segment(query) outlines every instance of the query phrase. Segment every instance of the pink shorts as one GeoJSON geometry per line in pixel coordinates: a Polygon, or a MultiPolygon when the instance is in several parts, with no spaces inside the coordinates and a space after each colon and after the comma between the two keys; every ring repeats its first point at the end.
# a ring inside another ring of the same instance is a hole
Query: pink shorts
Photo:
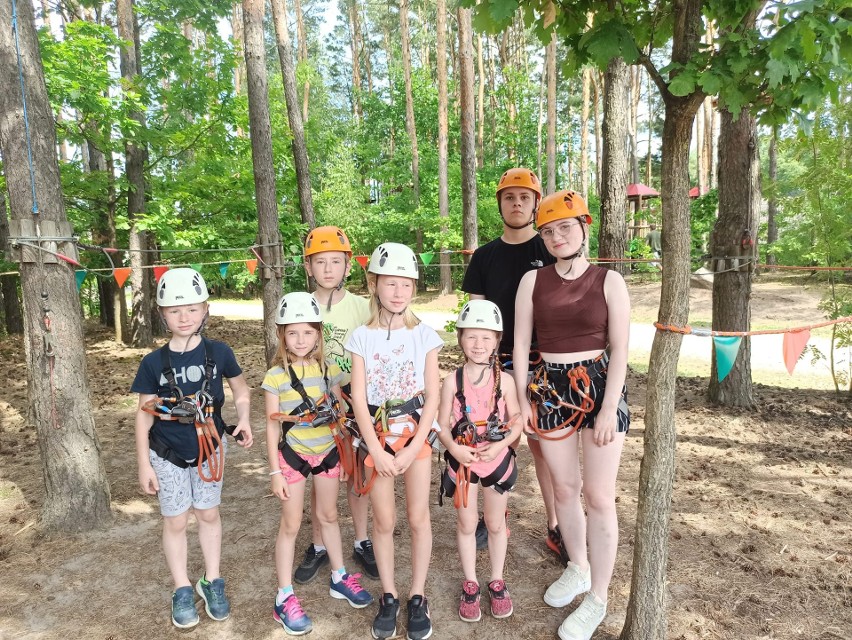
{"type": "MultiPolygon", "coordinates": [[[[300,472],[294,469],[287,464],[282,453],[279,451],[278,456],[280,468],[284,477],[288,484],[293,484],[307,480],[300,472]]],[[[331,451],[327,453],[316,455],[296,454],[313,467],[320,465],[325,458],[331,451]]],[[[340,463],[338,462],[333,468],[326,472],[318,474],[320,477],[339,478],[340,474],[340,463]]]]}

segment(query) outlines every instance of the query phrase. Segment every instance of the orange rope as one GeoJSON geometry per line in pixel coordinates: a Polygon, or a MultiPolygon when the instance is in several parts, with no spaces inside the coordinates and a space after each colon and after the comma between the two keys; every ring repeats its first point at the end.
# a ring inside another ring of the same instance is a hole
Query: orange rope
{"type": "Polygon", "coordinates": [[[773,335],[791,333],[795,333],[822,327],[829,326],[840,323],[852,322],[852,315],[840,318],[826,321],[805,326],[783,329],[767,330],[743,331],[720,331],[709,329],[697,328],[687,325],[682,327],[658,322],[653,323],[656,329],[663,331],[677,333],[684,335],[694,335],[702,337],[721,336],[742,337],[760,335],[773,335]]]}

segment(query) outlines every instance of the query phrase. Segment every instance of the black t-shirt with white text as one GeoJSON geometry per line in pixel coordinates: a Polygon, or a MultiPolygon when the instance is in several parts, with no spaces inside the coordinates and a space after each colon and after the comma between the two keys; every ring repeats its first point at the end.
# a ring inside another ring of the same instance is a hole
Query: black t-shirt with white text
{"type": "Polygon", "coordinates": [[[555,263],[555,259],[547,250],[539,234],[522,244],[510,244],[498,238],[482,246],[474,252],[464,277],[462,289],[469,294],[484,295],[485,299],[495,303],[502,313],[504,330],[500,346],[500,353],[511,354],[514,343],[515,298],[520,281],[526,272],[555,263]]]}
{"type": "MultiPolygon", "coordinates": [[[[222,342],[205,339],[195,348],[188,352],[181,354],[170,350],[169,357],[177,385],[185,396],[191,395],[200,390],[205,377],[205,342],[209,350],[207,354],[215,364],[208,391],[214,400],[215,406],[221,407],[225,400],[223,380],[241,375],[242,371],[231,348],[222,342]]],[[[194,460],[198,455],[198,443],[194,424],[183,424],[176,421],[165,421],[155,418],[152,428],[153,434],[180,457],[187,460],[194,460]]],[[[161,352],[159,348],[145,356],[140,364],[136,377],[131,387],[131,392],[142,394],[152,394],[167,398],[172,394],[164,375],[161,352]]],[[[224,424],[218,409],[214,418],[221,435],[224,424]]]]}

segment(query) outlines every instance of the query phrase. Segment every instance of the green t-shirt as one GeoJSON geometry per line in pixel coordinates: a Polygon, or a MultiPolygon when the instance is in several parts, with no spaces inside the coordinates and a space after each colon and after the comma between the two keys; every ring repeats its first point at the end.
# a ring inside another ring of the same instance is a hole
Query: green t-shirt
{"type": "Polygon", "coordinates": [[[366,323],[369,318],[369,304],[367,300],[350,292],[346,291],[343,299],[333,305],[330,312],[326,311],[325,305],[321,305],[323,316],[323,334],[325,345],[325,355],[328,360],[338,365],[343,373],[342,386],[349,384],[351,377],[351,354],[343,348],[354,329],[366,323]]]}

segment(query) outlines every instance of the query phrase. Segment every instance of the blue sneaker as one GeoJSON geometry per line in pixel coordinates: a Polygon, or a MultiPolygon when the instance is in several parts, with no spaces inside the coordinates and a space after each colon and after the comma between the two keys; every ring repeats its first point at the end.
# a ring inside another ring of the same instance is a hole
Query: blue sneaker
{"type": "Polygon", "coordinates": [[[373,602],[373,597],[360,584],[358,580],[362,575],[357,573],[355,574],[345,574],[339,583],[330,582],[329,594],[334,598],[347,600],[353,608],[362,608],[367,606],[373,602]]]}
{"type": "Polygon", "coordinates": [[[223,578],[217,578],[209,582],[203,577],[196,585],[196,590],[204,602],[207,615],[215,621],[223,621],[229,618],[230,614],[230,604],[228,599],[225,595],[225,582],[223,578]]]}
{"type": "Polygon", "coordinates": [[[290,635],[303,635],[309,633],[312,629],[312,622],[308,616],[304,612],[298,599],[295,595],[291,595],[280,605],[275,605],[273,614],[274,620],[282,625],[286,633],[290,635]]]}
{"type": "Polygon", "coordinates": [[[172,599],[172,607],[171,611],[173,624],[177,627],[183,629],[187,629],[196,626],[199,622],[199,617],[195,605],[193,590],[191,586],[179,587],[173,594],[172,599]]]}

